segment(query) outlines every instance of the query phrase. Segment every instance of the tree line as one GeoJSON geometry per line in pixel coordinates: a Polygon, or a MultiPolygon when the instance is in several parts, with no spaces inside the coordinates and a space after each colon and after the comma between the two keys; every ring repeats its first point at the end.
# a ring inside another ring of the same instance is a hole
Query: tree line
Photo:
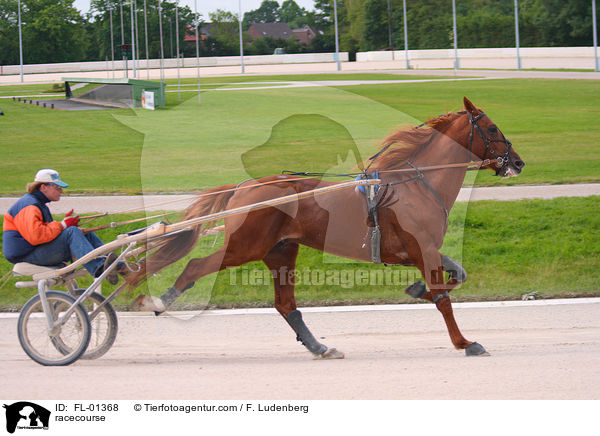
{"type": "MultiPolygon", "coordinates": [[[[131,8],[119,0],[92,0],[90,11],[84,15],[73,6],[74,0],[21,0],[21,15],[24,64],[120,59],[122,42],[131,45],[131,8]]],[[[163,53],[165,57],[175,57],[177,39],[182,56],[191,57],[196,55],[195,42],[184,40],[187,32],[193,34],[196,24],[206,32],[199,45],[200,56],[222,56],[239,54],[239,25],[237,13],[218,9],[208,17],[196,17],[188,6],[176,8],[176,1],[160,0],[162,24],[159,20],[158,0],[146,0],[146,14],[143,0],[131,0],[135,2],[134,19],[137,25],[136,58],[160,58],[160,25],[162,25],[163,53]],[[146,51],[146,28],[149,47],[146,51]]],[[[289,53],[314,52],[330,52],[335,50],[334,29],[334,0],[315,0],[313,11],[302,8],[293,0],[264,0],[258,9],[245,13],[242,22],[245,54],[272,54],[275,47],[283,48],[289,53]],[[308,25],[318,33],[308,45],[293,39],[264,38],[253,41],[246,32],[252,23],[285,22],[293,29],[308,25]]],[[[521,47],[592,46],[592,2],[588,0],[519,0],[519,17],[520,43],[521,47]]],[[[403,49],[405,44],[403,0],[337,0],[340,50],[350,52],[352,58],[357,51],[403,49]]],[[[458,47],[463,48],[492,47],[515,47],[514,0],[456,0],[458,47]]],[[[409,49],[453,48],[452,0],[406,0],[407,39],[409,49]]],[[[18,17],[18,0],[0,0],[0,65],[19,64],[18,17]]]]}

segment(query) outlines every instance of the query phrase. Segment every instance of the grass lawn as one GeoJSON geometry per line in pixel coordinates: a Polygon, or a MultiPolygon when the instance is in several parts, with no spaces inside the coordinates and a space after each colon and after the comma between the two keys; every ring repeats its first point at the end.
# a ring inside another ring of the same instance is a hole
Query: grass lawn
{"type": "MultiPolygon", "coordinates": [[[[468,281],[452,293],[458,299],[476,300],[518,298],[525,293],[536,292],[542,297],[573,295],[600,295],[600,267],[600,196],[582,198],[561,198],[553,200],[529,200],[505,202],[484,201],[471,203],[458,203],[452,211],[449,229],[442,252],[462,262],[469,275],[468,281]]],[[[300,305],[389,302],[413,302],[401,291],[420,277],[416,268],[394,267],[342,260],[302,246],[299,256],[296,296],[300,305]]],[[[273,295],[270,274],[263,263],[252,263],[208,276],[200,281],[178,301],[178,307],[239,307],[272,305],[273,295]]],[[[209,255],[223,240],[214,236],[203,239],[191,255],[166,269],[143,286],[118,298],[117,305],[125,308],[141,291],[161,295],[174,281],[189,258],[209,255]]],[[[14,278],[0,292],[0,307],[16,309],[35,293],[36,289],[14,290],[14,278]]],[[[116,238],[117,229],[109,229],[98,232],[105,242],[116,238]]],[[[12,266],[3,258],[0,262],[0,274],[4,275],[12,266]]],[[[133,215],[102,218],[106,221],[130,219],[133,215]]],[[[117,230],[121,232],[137,227],[139,222],[117,230]]],[[[104,287],[106,296],[112,288],[107,283],[104,287]]]]}
{"type": "MultiPolygon", "coordinates": [[[[181,104],[176,93],[167,93],[167,108],[152,112],[140,110],[60,111],[0,100],[5,116],[0,118],[0,149],[6,158],[0,163],[1,179],[0,194],[20,194],[36,168],[56,167],[71,184],[70,192],[191,191],[244,180],[257,171],[244,165],[243,154],[267,144],[274,133],[280,138],[291,137],[287,143],[301,158],[284,166],[277,161],[260,169],[277,173],[284,169],[310,171],[309,162],[322,169],[321,153],[315,153],[314,147],[304,147],[309,141],[320,141],[325,149],[341,140],[352,139],[362,159],[368,157],[383,138],[400,125],[418,122],[446,111],[460,109],[463,94],[485,110],[512,142],[527,165],[522,175],[516,179],[502,180],[487,174],[477,178],[476,183],[484,185],[596,182],[600,180],[599,111],[600,84],[596,81],[512,79],[335,87],[205,92],[199,107],[195,92],[184,92],[181,104]],[[314,118],[306,117],[307,124],[300,123],[302,115],[320,115],[321,119],[316,126],[314,118]],[[288,131],[278,125],[287,120],[288,131]],[[296,143],[305,132],[305,140],[296,143]]],[[[267,76],[213,78],[205,80],[217,86],[228,83],[287,80],[397,79],[402,76],[364,73],[343,75],[267,76]]],[[[339,157],[333,171],[352,169],[356,162],[352,154],[339,157]]],[[[32,92],[50,91],[51,85],[24,85],[32,92]]],[[[0,87],[0,92],[7,92],[21,87],[0,87]]],[[[194,84],[193,78],[182,83],[194,84]]]]}
{"type": "MultiPolygon", "coordinates": [[[[250,86],[261,86],[257,82],[280,82],[303,81],[331,81],[354,80],[412,80],[454,78],[450,73],[448,76],[413,76],[382,73],[347,73],[342,74],[309,74],[303,75],[299,74],[281,75],[276,76],[266,75],[262,76],[258,75],[217,77],[201,77],[201,87],[203,90],[207,88],[221,87],[225,85],[246,83],[250,86]]],[[[31,95],[58,94],[64,95],[64,89],[58,90],[64,83],[42,84],[8,85],[0,85],[0,97],[12,96],[31,95]]],[[[179,83],[188,89],[191,86],[197,87],[198,82],[197,78],[180,78],[179,83]]],[[[166,79],[167,91],[172,91],[177,89],[178,79],[166,79]]],[[[139,79],[144,80],[143,76],[139,79]]]]}

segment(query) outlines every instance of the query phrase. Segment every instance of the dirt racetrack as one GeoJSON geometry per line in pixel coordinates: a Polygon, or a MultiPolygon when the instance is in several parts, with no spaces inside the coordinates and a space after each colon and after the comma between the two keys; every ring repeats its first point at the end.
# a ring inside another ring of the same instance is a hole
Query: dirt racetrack
{"type": "Polygon", "coordinates": [[[225,311],[205,312],[189,319],[136,313],[119,314],[120,328],[116,343],[104,357],[91,361],[81,360],[68,367],[43,367],[30,360],[21,349],[17,339],[15,314],[4,314],[0,319],[0,339],[3,398],[19,398],[26,392],[29,399],[286,399],[290,400],[347,399],[600,399],[600,298],[506,303],[465,303],[455,305],[456,318],[465,336],[484,345],[491,357],[466,357],[451,346],[442,318],[432,305],[379,306],[374,310],[355,308],[305,309],[304,318],[316,336],[324,337],[323,342],[347,353],[344,360],[314,360],[295,339],[291,330],[280,316],[268,310],[225,311]]]}

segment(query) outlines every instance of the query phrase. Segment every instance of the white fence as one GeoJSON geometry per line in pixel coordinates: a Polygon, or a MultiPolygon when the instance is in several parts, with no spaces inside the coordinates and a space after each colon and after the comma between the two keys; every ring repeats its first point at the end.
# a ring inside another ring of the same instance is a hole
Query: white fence
{"type": "MultiPolygon", "coordinates": [[[[244,65],[266,65],[308,63],[329,63],[336,62],[335,53],[309,53],[305,54],[262,55],[244,56],[244,65]]],[[[71,63],[37,64],[24,65],[24,74],[89,72],[111,70],[113,69],[113,64],[111,60],[105,61],[71,63]]],[[[226,57],[199,57],[199,67],[205,67],[236,66],[241,64],[239,56],[230,56],[226,57]]],[[[138,69],[160,69],[160,59],[150,59],[147,64],[146,59],[141,59],[135,63],[138,69]]],[[[20,75],[20,65],[10,65],[8,66],[0,66],[0,75],[20,75]]],[[[198,66],[197,58],[179,58],[179,67],[194,67],[198,66]]],[[[177,59],[163,59],[163,68],[177,68],[177,59]]],[[[125,60],[114,60],[114,66],[114,70],[125,70],[125,60]]],[[[348,52],[341,52],[339,61],[348,62],[348,52]]],[[[128,60],[128,68],[132,69],[132,61],[128,60]]]]}
{"type": "MultiPolygon", "coordinates": [[[[536,68],[595,69],[594,47],[546,47],[544,48],[520,48],[522,69],[536,68]]],[[[516,48],[483,48],[481,49],[458,49],[459,68],[466,69],[488,68],[493,69],[514,69],[518,67],[516,48]]],[[[244,65],[274,65],[331,63],[336,62],[335,53],[310,53],[299,54],[244,56],[244,65]]],[[[24,65],[24,74],[55,73],[81,73],[113,70],[113,61],[43,64],[24,65]]],[[[411,69],[440,68],[454,68],[455,53],[453,49],[437,49],[435,50],[408,50],[408,57],[411,69]]],[[[355,66],[365,62],[385,62],[387,68],[403,69],[406,65],[406,53],[402,50],[395,51],[374,51],[357,53],[355,66]]],[[[230,56],[228,57],[199,57],[199,67],[211,67],[240,66],[240,56],[230,56]]],[[[136,62],[136,69],[160,69],[160,59],[152,59],[148,61],[141,59],[136,62]]],[[[0,66],[0,76],[20,74],[20,65],[0,66]]],[[[197,66],[197,58],[184,58],[179,60],[179,67],[190,68],[197,66]]],[[[177,59],[163,59],[163,68],[177,68],[177,59]]],[[[125,70],[125,61],[115,59],[114,66],[115,70],[125,70]]],[[[340,62],[348,62],[348,53],[343,51],[340,55],[340,62]]],[[[133,68],[131,59],[128,63],[128,69],[133,68]]]]}
{"type": "MultiPolygon", "coordinates": [[[[537,68],[595,69],[594,47],[544,47],[542,48],[520,48],[519,52],[523,69],[537,68]]],[[[479,48],[477,49],[458,49],[459,68],[470,69],[484,68],[499,69],[517,69],[517,48],[479,48]]],[[[408,50],[408,56],[410,67],[415,69],[430,68],[454,68],[455,53],[454,49],[437,49],[435,50],[408,50]]],[[[356,62],[388,62],[393,61],[398,62],[398,68],[405,68],[406,51],[402,50],[396,51],[374,51],[357,53],[356,62]]]]}

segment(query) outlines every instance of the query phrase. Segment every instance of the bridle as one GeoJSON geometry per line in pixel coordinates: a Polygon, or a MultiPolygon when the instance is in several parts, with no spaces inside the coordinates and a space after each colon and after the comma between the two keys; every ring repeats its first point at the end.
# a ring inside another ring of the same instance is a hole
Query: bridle
{"type": "Polygon", "coordinates": [[[495,139],[488,137],[481,127],[479,126],[478,121],[486,114],[483,112],[474,117],[471,113],[467,111],[470,123],[469,146],[469,160],[472,153],[472,147],[474,132],[476,130],[483,141],[485,146],[484,154],[481,160],[485,160],[488,152],[496,159],[496,175],[509,164],[509,157],[512,144],[508,139],[507,140],[498,128],[498,132],[502,135],[502,139],[495,139]],[[501,142],[506,145],[505,152],[503,156],[498,155],[491,146],[491,142],[501,142]]]}

